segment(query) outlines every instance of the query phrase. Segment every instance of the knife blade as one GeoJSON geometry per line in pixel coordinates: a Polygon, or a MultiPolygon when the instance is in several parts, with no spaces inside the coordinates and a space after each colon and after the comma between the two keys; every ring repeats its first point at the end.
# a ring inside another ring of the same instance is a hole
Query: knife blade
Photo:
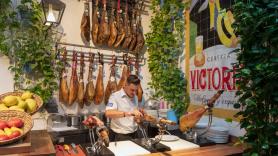
{"type": "Polygon", "coordinates": [[[75,154],[78,154],[77,146],[73,143],[71,143],[72,148],[75,154]]]}

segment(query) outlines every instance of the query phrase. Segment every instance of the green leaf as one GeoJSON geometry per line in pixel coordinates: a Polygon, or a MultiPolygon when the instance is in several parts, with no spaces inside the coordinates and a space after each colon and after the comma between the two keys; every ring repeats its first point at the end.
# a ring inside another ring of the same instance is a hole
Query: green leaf
{"type": "Polygon", "coordinates": [[[251,72],[249,69],[242,69],[242,71],[241,69],[242,73],[249,75],[251,72]]]}
{"type": "Polygon", "coordinates": [[[255,106],[256,104],[256,102],[249,98],[245,100],[246,104],[250,106],[255,106]]]}
{"type": "Polygon", "coordinates": [[[252,153],[251,156],[259,156],[259,154],[257,153],[252,153]]]}
{"type": "Polygon", "coordinates": [[[227,118],[224,120],[228,123],[232,123],[233,120],[231,118],[227,118]]]}
{"type": "Polygon", "coordinates": [[[235,109],[237,109],[241,107],[242,106],[238,103],[235,103],[234,106],[235,109]]]}
{"type": "Polygon", "coordinates": [[[270,59],[270,61],[274,63],[278,63],[278,57],[274,58],[276,57],[270,59]]]}
{"type": "Polygon", "coordinates": [[[266,149],[265,150],[269,149],[269,145],[267,144],[263,144],[262,147],[262,149],[266,149]]]}

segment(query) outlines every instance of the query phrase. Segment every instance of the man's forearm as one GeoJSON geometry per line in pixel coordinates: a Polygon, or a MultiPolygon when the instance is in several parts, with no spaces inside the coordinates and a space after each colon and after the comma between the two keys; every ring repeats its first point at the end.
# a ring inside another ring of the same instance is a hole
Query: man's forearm
{"type": "Polygon", "coordinates": [[[132,116],[132,113],[128,112],[126,112],[115,110],[107,110],[105,113],[106,117],[109,118],[120,118],[125,117],[132,116]]]}

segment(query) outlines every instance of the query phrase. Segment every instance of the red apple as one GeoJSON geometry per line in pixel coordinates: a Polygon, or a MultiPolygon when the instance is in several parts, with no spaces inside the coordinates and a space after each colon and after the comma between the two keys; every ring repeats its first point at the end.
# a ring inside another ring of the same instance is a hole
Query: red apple
{"type": "Polygon", "coordinates": [[[9,134],[9,137],[10,139],[15,138],[21,135],[20,131],[16,130],[17,131],[12,132],[10,136],[9,134]]]}
{"type": "Polygon", "coordinates": [[[19,128],[23,127],[24,123],[21,119],[15,118],[12,119],[7,122],[9,127],[14,127],[12,126],[19,128]]]}
{"type": "Polygon", "coordinates": [[[3,141],[11,139],[6,135],[0,135],[0,141],[3,141]]]}
{"type": "Polygon", "coordinates": [[[0,129],[2,129],[3,131],[3,129],[8,127],[8,125],[6,121],[0,120],[0,129]]]}

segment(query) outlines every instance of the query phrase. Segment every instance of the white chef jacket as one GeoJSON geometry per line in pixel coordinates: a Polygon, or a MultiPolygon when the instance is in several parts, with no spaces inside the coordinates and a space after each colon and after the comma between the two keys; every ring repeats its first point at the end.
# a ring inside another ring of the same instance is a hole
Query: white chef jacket
{"type": "MultiPolygon", "coordinates": [[[[123,89],[120,90],[114,93],[110,96],[108,104],[106,106],[106,110],[116,110],[126,112],[131,112],[136,109],[138,108],[138,99],[136,95],[132,98],[128,97],[123,89]]],[[[134,123],[134,117],[132,116],[128,117],[116,118],[111,118],[111,122],[110,127],[113,131],[117,133],[124,134],[132,133],[136,131],[138,126],[137,125],[135,121],[134,123]]]]}

